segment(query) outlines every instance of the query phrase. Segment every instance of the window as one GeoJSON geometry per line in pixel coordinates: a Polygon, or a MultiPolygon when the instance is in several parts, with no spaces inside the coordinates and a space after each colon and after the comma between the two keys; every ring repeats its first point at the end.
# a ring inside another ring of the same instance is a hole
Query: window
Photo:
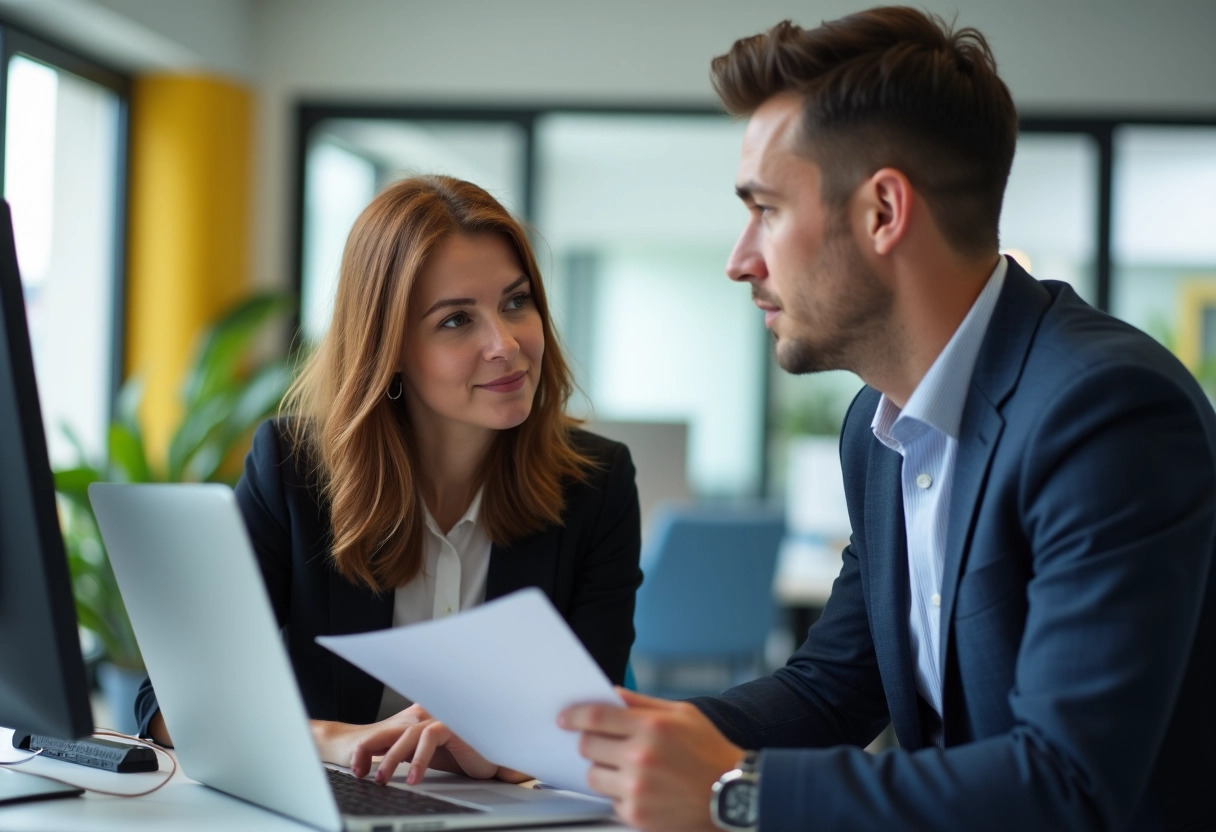
{"type": "MultiPolygon", "coordinates": [[[[861,381],[847,372],[795,377],[781,372],[771,359],[771,345],[747,293],[724,278],[723,266],[744,219],[731,190],[743,126],[711,110],[631,110],[558,107],[516,112],[422,110],[301,105],[303,300],[332,291],[340,249],[354,216],[382,184],[408,171],[448,172],[485,185],[539,230],[537,250],[560,331],[597,421],[679,421],[688,423],[688,485],[695,496],[739,496],[783,491],[792,438],[803,433],[832,433],[861,381]],[[341,213],[323,229],[315,218],[341,213]]],[[[1216,213],[1216,124],[1180,119],[1166,126],[1127,119],[1025,118],[1007,190],[1000,232],[1002,246],[1039,278],[1066,281],[1085,299],[1157,335],[1216,388],[1216,239],[1205,226],[1216,213]]]]}
{"type": "Polygon", "coordinates": [[[1216,232],[1212,229],[1216,214],[1216,126],[1128,125],[1114,131],[1114,269],[1112,311],[1158,338],[1178,355],[1198,377],[1211,395],[1216,394],[1216,232]]]}
{"type": "Polygon", "coordinates": [[[731,192],[743,125],[719,115],[552,113],[537,122],[537,224],[553,257],[552,274],[563,298],[559,328],[570,348],[595,420],[688,423],[687,476],[690,489],[696,495],[735,496],[760,492],[763,407],[765,334],[748,290],[727,280],[723,268],[746,213],[731,192]]]}
{"type": "Polygon", "coordinates": [[[1097,242],[1094,232],[1097,226],[1098,200],[1099,148],[1091,136],[1083,133],[1047,133],[1026,131],[1020,136],[1003,204],[1000,233],[1001,245],[1037,278],[1059,280],[1069,283],[1090,303],[1097,303],[1097,242]]]}
{"type": "Polygon", "coordinates": [[[53,466],[72,465],[82,450],[93,459],[104,455],[119,362],[118,337],[122,294],[120,279],[126,88],[121,78],[18,32],[3,29],[3,193],[11,208],[49,453],[53,466]]]}
{"type": "Polygon", "coordinates": [[[687,424],[687,486],[698,495],[735,496],[758,493],[762,487],[763,404],[765,333],[746,290],[727,281],[723,267],[744,214],[731,192],[742,125],[718,113],[671,113],[555,111],[532,113],[418,113],[315,112],[301,108],[304,155],[301,236],[301,287],[306,339],[314,341],[328,323],[342,247],[355,216],[384,184],[414,172],[445,173],[478,183],[536,228],[536,249],[557,327],[586,398],[571,404],[575,412],[601,422],[679,422],[687,424]]]}
{"type": "Polygon", "coordinates": [[[301,297],[303,338],[314,344],[328,327],[343,247],[354,220],[377,192],[390,182],[415,173],[445,174],[472,181],[492,192],[513,214],[524,215],[526,147],[525,130],[511,121],[418,119],[402,123],[366,118],[335,118],[322,120],[308,133],[304,178],[301,297]]]}

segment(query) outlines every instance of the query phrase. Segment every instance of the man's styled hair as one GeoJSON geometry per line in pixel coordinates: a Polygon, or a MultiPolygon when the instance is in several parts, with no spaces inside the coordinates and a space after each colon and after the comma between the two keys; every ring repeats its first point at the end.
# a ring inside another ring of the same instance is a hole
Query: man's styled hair
{"type": "Polygon", "coordinates": [[[993,55],[983,35],[971,27],[954,31],[942,19],[908,7],[880,7],[805,29],[785,20],[764,33],[738,40],[727,53],[712,60],[711,75],[715,89],[731,115],[746,117],[775,95],[791,92],[804,98],[799,151],[821,168],[823,201],[840,208],[863,179],[885,166],[899,169],[924,197],[940,229],[952,246],[968,255],[996,250],[1000,210],[1017,139],[1017,114],[1009,91],[997,74],[993,55]]]}

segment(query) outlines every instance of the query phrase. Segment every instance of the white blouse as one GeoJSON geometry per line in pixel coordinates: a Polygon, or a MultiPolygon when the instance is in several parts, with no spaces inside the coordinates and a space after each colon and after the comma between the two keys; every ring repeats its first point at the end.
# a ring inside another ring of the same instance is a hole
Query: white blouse
{"type": "MultiPolygon", "coordinates": [[[[479,489],[466,511],[445,536],[424,505],[425,534],[422,571],[411,582],[395,591],[392,625],[396,627],[439,618],[481,604],[485,599],[486,583],[492,544],[479,520],[483,492],[479,489]]],[[[386,686],[382,698],[377,719],[384,719],[409,706],[411,701],[386,686]]]]}

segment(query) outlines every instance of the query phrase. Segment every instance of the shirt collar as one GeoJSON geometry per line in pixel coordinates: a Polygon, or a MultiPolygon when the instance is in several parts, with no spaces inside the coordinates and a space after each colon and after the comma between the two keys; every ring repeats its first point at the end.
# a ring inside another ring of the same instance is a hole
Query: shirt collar
{"type": "Polygon", "coordinates": [[[883,393],[870,426],[875,436],[887,446],[895,449],[921,432],[922,428],[909,424],[896,426],[906,418],[935,429],[954,439],[958,438],[966,395],[977,358],[1008,269],[1007,259],[1002,255],[983,289],[945,347],[918,384],[902,411],[883,393]]]}
{"type": "MultiPolygon", "coordinates": [[[[484,484],[476,493],[470,504],[459,520],[454,524],[448,534],[450,534],[460,529],[466,524],[476,524],[479,518],[484,489],[484,484]]],[[[423,505],[425,526],[433,533],[441,537],[445,536],[434,519],[424,501],[423,505]]]]}

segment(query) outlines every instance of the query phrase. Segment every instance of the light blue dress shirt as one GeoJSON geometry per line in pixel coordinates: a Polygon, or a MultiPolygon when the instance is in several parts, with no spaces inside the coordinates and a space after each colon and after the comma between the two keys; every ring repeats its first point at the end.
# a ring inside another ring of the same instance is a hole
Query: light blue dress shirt
{"type": "Polygon", "coordinates": [[[1006,275],[1007,261],[1003,255],[978,297],[947,344],[913,392],[902,411],[884,395],[880,398],[872,424],[873,433],[883,444],[902,455],[901,481],[906,531],[910,593],[909,630],[919,692],[938,714],[942,714],[942,673],[940,651],[940,624],[942,577],[950,499],[962,413],[975,363],[1006,275]]]}

